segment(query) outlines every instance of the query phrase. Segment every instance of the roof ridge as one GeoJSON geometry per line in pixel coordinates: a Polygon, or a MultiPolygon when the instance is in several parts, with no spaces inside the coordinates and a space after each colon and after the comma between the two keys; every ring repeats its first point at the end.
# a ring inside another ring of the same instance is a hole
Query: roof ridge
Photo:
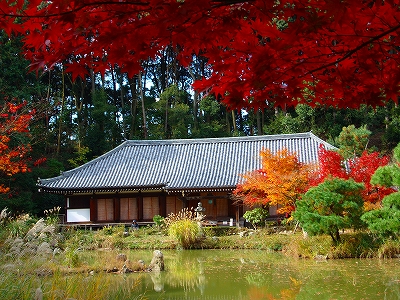
{"type": "Polygon", "coordinates": [[[285,139],[302,138],[306,138],[312,135],[317,137],[310,132],[305,132],[301,133],[280,134],[268,135],[257,135],[249,136],[227,137],[201,138],[183,139],[171,139],[149,140],[128,140],[124,142],[130,145],[149,145],[166,144],[164,145],[173,144],[190,144],[213,143],[236,142],[245,141],[268,140],[285,139]]]}

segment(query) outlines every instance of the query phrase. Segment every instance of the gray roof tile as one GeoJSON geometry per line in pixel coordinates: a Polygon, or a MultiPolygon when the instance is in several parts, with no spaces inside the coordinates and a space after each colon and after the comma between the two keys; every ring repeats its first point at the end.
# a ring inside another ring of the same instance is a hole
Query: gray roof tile
{"type": "Polygon", "coordinates": [[[127,141],[105,154],[77,168],[65,172],[57,177],[38,180],[38,185],[43,191],[57,193],[69,193],[111,191],[121,191],[151,189],[163,189],[167,191],[176,191],[225,190],[232,190],[240,180],[240,174],[260,168],[259,152],[266,147],[274,152],[284,148],[297,153],[300,161],[306,163],[318,161],[318,149],[321,144],[328,148],[334,147],[320,139],[310,132],[306,133],[242,137],[172,140],[133,140],[127,141]]]}

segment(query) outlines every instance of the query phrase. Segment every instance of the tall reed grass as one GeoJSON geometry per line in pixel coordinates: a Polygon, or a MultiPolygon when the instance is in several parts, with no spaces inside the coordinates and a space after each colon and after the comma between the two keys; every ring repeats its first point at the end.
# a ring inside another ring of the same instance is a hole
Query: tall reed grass
{"type": "Polygon", "coordinates": [[[204,217],[203,215],[199,216],[191,209],[185,208],[176,214],[171,213],[168,217],[164,219],[164,223],[167,228],[168,235],[176,239],[179,245],[184,249],[189,249],[195,247],[196,243],[200,241],[202,234],[200,222],[204,217]]]}
{"type": "Polygon", "coordinates": [[[197,243],[200,238],[201,231],[198,222],[189,219],[180,220],[175,222],[169,226],[168,230],[168,234],[176,239],[181,247],[184,249],[189,249],[193,247],[197,243]]]}

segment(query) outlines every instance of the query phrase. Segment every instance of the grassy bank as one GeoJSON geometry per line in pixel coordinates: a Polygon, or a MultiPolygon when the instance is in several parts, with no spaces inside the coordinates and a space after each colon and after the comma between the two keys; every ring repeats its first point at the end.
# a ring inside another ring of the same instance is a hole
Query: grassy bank
{"type": "MultiPolygon", "coordinates": [[[[334,245],[330,236],[325,235],[304,237],[302,233],[285,230],[278,231],[266,228],[255,231],[243,228],[213,227],[204,227],[203,232],[203,237],[199,239],[192,245],[190,249],[250,249],[272,251],[280,251],[286,255],[301,258],[319,258],[324,257],[329,259],[348,258],[396,258],[400,253],[400,241],[391,239],[383,240],[366,232],[348,232],[341,234],[341,244],[334,245]]],[[[89,250],[100,249],[113,249],[117,250],[132,249],[152,250],[157,249],[180,249],[180,245],[163,230],[157,227],[146,227],[126,233],[125,227],[106,227],[100,230],[94,231],[69,229],[63,232],[65,238],[61,247],[89,250]]]]}
{"type": "MultiPolygon", "coordinates": [[[[304,237],[300,231],[293,232],[293,228],[288,227],[274,228],[270,227],[256,230],[232,227],[203,227],[202,236],[190,245],[190,249],[253,249],[271,251],[281,251],[287,255],[302,258],[312,258],[323,256],[330,259],[341,258],[390,258],[397,257],[400,253],[400,241],[391,239],[383,240],[367,232],[347,232],[341,234],[341,243],[335,245],[328,235],[304,237]]],[[[107,226],[97,230],[85,230],[74,227],[60,227],[54,226],[52,235],[36,234],[43,240],[52,244],[52,249],[57,248],[63,255],[76,250],[87,250],[106,249],[110,250],[139,249],[143,250],[168,249],[180,249],[181,247],[176,239],[168,235],[167,231],[157,226],[142,227],[138,230],[131,231],[123,226],[107,226]]],[[[6,254],[13,246],[12,241],[19,239],[25,240],[33,238],[26,235],[35,223],[31,221],[27,224],[21,221],[19,226],[15,222],[0,226],[0,252],[6,254]]],[[[12,258],[13,254],[6,256],[12,258]]]]}

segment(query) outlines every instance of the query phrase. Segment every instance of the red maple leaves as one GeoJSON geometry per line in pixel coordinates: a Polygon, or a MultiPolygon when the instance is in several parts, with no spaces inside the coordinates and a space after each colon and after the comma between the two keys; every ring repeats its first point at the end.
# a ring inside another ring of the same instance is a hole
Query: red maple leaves
{"type": "Polygon", "coordinates": [[[323,182],[326,178],[333,177],[345,179],[353,178],[356,182],[365,184],[365,188],[362,192],[363,199],[367,206],[371,204],[380,203],[383,197],[393,192],[393,189],[379,186],[374,186],[370,184],[371,177],[378,168],[378,167],[388,165],[390,158],[387,156],[382,156],[377,152],[368,153],[366,150],[360,157],[355,157],[346,161],[340,154],[334,151],[325,149],[323,146],[319,150],[319,159],[320,161],[318,170],[310,180],[310,186],[315,186],[323,182]]]}
{"type": "MultiPolygon", "coordinates": [[[[31,120],[34,113],[34,111],[26,112],[21,112],[27,103],[15,104],[7,101],[4,106],[0,106],[0,174],[7,176],[11,176],[18,173],[28,171],[27,159],[26,156],[30,149],[30,145],[21,143],[12,143],[12,137],[19,134],[26,134],[31,120]]],[[[2,185],[0,185],[0,193],[5,193],[9,191],[9,188],[2,185]]]]}
{"type": "Polygon", "coordinates": [[[188,64],[193,54],[200,54],[206,57],[213,71],[211,76],[195,84],[196,88],[213,92],[219,95],[229,107],[262,107],[271,102],[277,105],[307,103],[311,105],[324,104],[342,107],[356,107],[361,103],[381,105],[388,99],[397,100],[400,75],[398,64],[399,53],[398,38],[400,13],[398,1],[363,1],[301,0],[283,1],[255,0],[251,1],[207,0],[149,0],[145,1],[117,0],[78,0],[45,2],[32,0],[25,6],[25,0],[0,1],[0,25],[9,32],[29,33],[25,39],[26,53],[34,68],[48,68],[60,61],[67,62],[69,70],[76,76],[84,76],[91,69],[95,72],[101,72],[116,64],[132,76],[140,70],[142,61],[157,55],[158,51],[168,44],[180,49],[179,58],[184,65],[188,64]]]}

